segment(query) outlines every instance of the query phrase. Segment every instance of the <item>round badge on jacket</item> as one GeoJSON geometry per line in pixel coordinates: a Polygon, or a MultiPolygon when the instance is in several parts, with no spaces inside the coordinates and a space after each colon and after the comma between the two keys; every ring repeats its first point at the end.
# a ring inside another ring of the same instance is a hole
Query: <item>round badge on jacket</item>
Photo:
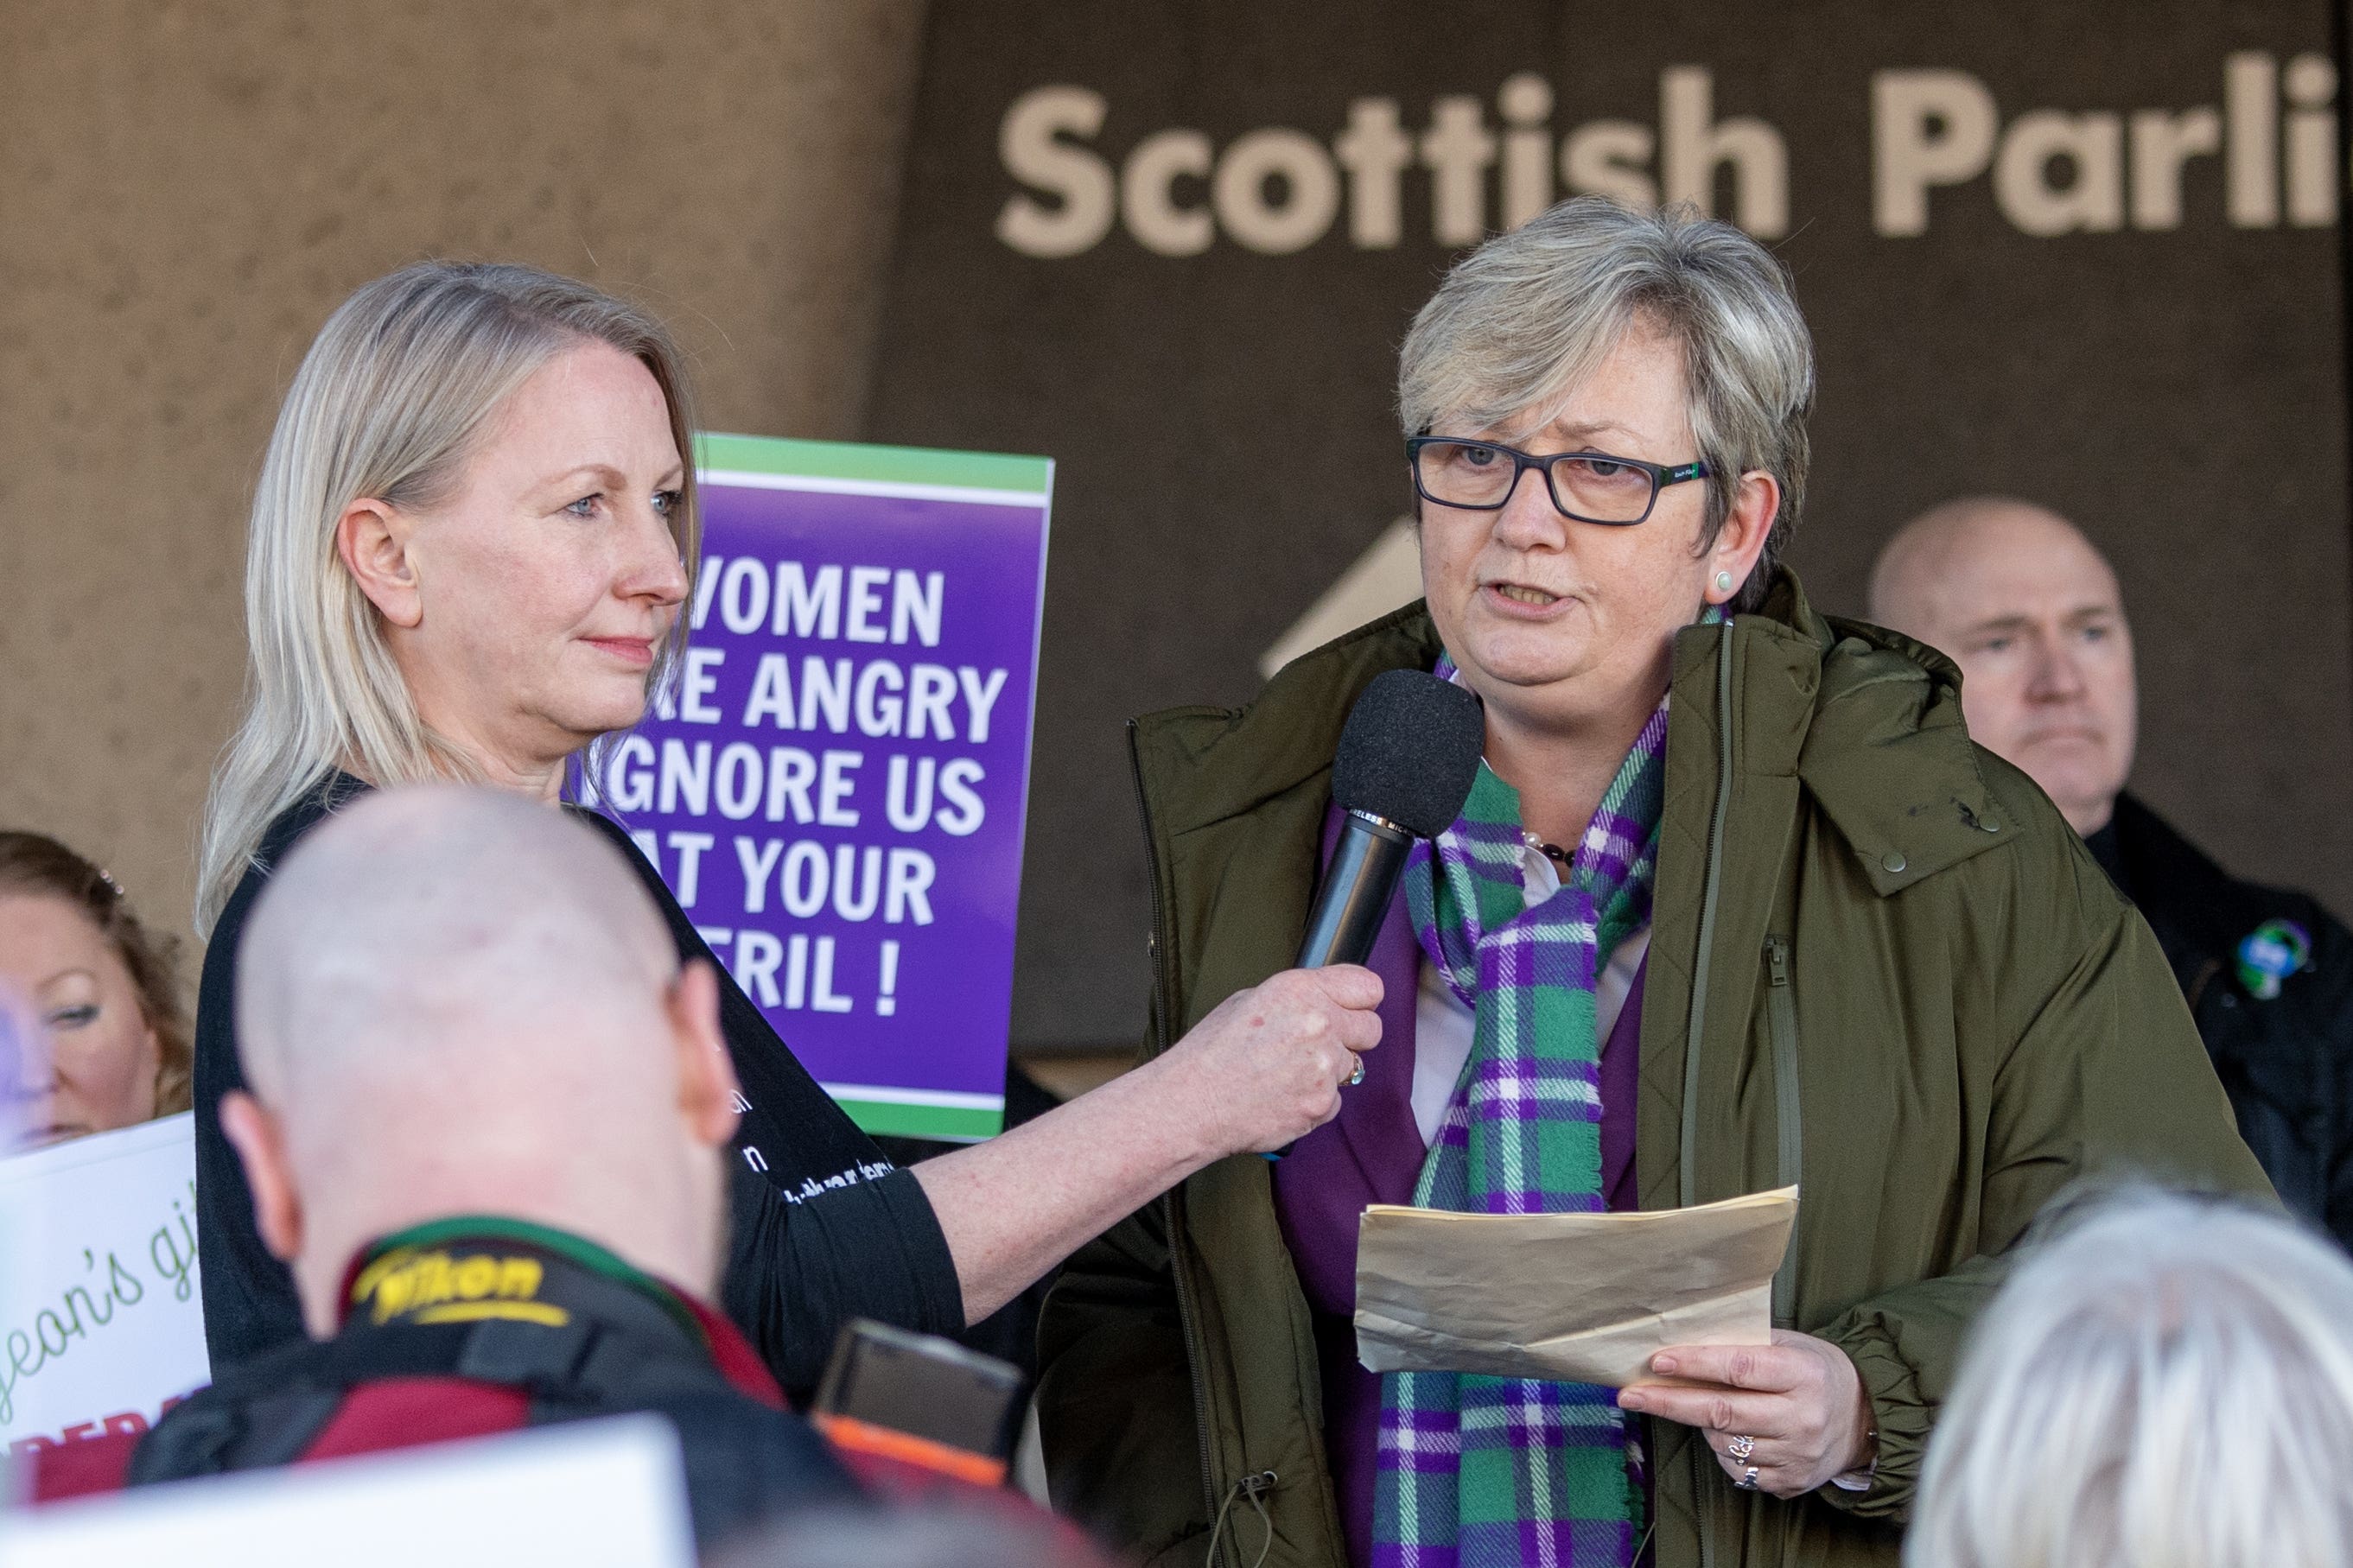
{"type": "Polygon", "coordinates": [[[2263,922],[2240,942],[2237,952],[2237,973],[2243,988],[2257,1000],[2272,1000],[2279,995],[2285,979],[2309,965],[2312,942],[2308,931],[2296,921],[2275,918],[2263,922]]]}

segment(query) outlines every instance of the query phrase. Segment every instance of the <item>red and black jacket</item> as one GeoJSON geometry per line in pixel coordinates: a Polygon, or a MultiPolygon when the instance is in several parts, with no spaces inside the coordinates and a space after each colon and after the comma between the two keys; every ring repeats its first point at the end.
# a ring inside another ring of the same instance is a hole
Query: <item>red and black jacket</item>
{"type": "Polygon", "coordinates": [[[561,1232],[506,1219],[465,1217],[423,1226],[377,1243],[353,1264],[343,1321],[334,1339],[290,1344],[235,1365],[138,1438],[76,1444],[44,1458],[36,1488],[42,1498],[293,1464],[607,1415],[649,1411],[668,1417],[679,1433],[697,1537],[706,1545],[765,1519],[806,1506],[852,1501],[861,1494],[819,1436],[790,1411],[758,1355],[723,1318],[589,1242],[561,1232]]]}

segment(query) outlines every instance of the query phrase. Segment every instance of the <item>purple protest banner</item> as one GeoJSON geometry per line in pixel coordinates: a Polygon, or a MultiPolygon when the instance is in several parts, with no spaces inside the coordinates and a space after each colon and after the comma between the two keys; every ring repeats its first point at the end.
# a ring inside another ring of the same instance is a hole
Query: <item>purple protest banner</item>
{"type": "Polygon", "coordinates": [[[966,1142],[1000,1131],[1051,475],[1049,459],[705,434],[697,440],[704,533],[689,647],[673,689],[643,724],[612,749],[590,790],[653,860],[712,949],[810,1072],[867,1131],[966,1142]]]}

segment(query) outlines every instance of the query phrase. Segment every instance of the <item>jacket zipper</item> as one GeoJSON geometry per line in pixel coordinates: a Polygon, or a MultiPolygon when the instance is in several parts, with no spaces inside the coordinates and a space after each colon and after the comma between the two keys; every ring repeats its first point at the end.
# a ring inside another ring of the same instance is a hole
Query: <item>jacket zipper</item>
{"type": "MultiPolygon", "coordinates": [[[[1681,1113],[1679,1149],[1679,1201],[1683,1207],[1696,1204],[1696,1138],[1698,1099],[1701,1084],[1700,1062],[1725,837],[1731,801],[1735,746],[1731,729],[1734,623],[1727,619],[1719,632],[1716,664],[1715,705],[1718,782],[1709,837],[1687,1032],[1683,1101],[1681,1113]]],[[[1695,1439],[1687,1444],[1694,1485],[1693,1500],[1702,1568],[1715,1568],[1715,1519],[1707,1472],[1715,1468],[1712,1450],[1695,1439]]]]}
{"type": "MultiPolygon", "coordinates": [[[[1159,859],[1141,763],[1136,722],[1131,719],[1127,726],[1132,780],[1145,842],[1150,910],[1148,956],[1153,974],[1152,1015],[1149,1025],[1156,1057],[1169,1050],[1174,986],[1170,976],[1162,929],[1163,899],[1159,859]]],[[[1194,1415],[1206,1517],[1217,1516],[1218,1499],[1200,1361],[1194,1345],[1198,1319],[1183,1258],[1179,1254],[1177,1206],[1181,1184],[1164,1197],[1172,1282],[1176,1294],[1194,1415]]],[[[1217,1568],[1221,1545],[1213,1535],[1206,1568],[1217,1568]]]]}
{"type": "MultiPolygon", "coordinates": [[[[1777,1091],[1778,1184],[1786,1187],[1800,1184],[1802,1155],[1797,1024],[1790,978],[1789,942],[1785,936],[1774,935],[1767,937],[1765,951],[1768,979],[1767,1015],[1777,1091]]],[[[1775,1277],[1773,1288],[1773,1318],[1778,1326],[1793,1327],[1796,1247],[1793,1235],[1790,1247],[1775,1277]]]]}
{"type": "Polygon", "coordinates": [[[1733,626],[1728,622],[1721,627],[1716,665],[1717,788],[1712,815],[1703,886],[1701,912],[1687,1023],[1686,1054],[1679,1143],[1679,1205],[1688,1207],[1699,1203],[1696,1182],[1698,1100],[1702,1082],[1700,1067],[1718,900],[1722,858],[1732,790],[1731,699],[1733,626]]]}

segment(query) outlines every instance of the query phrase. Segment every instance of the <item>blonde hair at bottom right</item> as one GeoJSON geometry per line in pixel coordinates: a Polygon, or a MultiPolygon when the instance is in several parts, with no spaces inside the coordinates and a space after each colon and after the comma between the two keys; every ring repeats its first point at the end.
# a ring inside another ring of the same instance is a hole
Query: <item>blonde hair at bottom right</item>
{"type": "Polygon", "coordinates": [[[2335,1246],[2285,1218],[2240,1205],[2137,1187],[2072,1204],[2025,1252],[1975,1331],[1929,1445],[1905,1554],[1906,1568],[2324,1568],[2353,1562],[2353,1266],[2335,1246]]]}

